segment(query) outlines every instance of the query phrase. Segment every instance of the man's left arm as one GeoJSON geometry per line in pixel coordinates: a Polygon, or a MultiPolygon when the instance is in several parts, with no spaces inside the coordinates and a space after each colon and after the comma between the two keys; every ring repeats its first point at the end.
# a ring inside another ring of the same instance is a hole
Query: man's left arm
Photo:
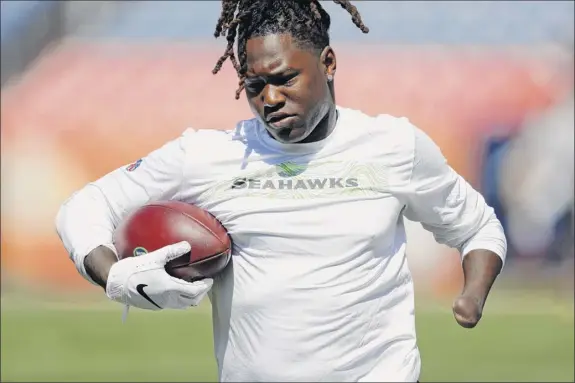
{"type": "Polygon", "coordinates": [[[461,252],[464,277],[464,284],[461,294],[455,301],[453,307],[454,316],[460,325],[467,328],[473,328],[479,322],[489,292],[504,264],[507,250],[507,243],[503,229],[492,208],[485,203],[484,197],[450,167],[436,144],[422,131],[414,127],[414,152],[409,181],[406,185],[404,192],[406,207],[403,214],[409,219],[420,222],[425,229],[433,233],[437,242],[457,249],[461,252]]]}

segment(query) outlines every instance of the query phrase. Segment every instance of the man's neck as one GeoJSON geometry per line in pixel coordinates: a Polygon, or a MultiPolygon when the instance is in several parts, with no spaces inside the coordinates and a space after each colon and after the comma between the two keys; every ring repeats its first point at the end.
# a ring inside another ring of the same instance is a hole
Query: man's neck
{"type": "Polygon", "coordinates": [[[320,141],[326,138],[331,134],[335,127],[337,122],[338,116],[337,108],[334,105],[322,120],[318,124],[311,134],[305,139],[299,142],[304,143],[308,143],[320,141]]]}

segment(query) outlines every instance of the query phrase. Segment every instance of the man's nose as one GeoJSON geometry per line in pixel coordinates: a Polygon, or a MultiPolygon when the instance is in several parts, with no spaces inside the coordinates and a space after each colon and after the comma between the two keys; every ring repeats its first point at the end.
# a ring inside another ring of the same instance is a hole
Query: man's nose
{"type": "Polygon", "coordinates": [[[264,104],[264,114],[272,113],[282,108],[285,103],[285,98],[279,89],[275,86],[267,84],[262,93],[262,101],[264,104]]]}

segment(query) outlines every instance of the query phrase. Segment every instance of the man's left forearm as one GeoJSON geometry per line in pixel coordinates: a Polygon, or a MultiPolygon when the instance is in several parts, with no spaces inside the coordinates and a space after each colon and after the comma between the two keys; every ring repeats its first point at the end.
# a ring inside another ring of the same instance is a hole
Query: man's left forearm
{"type": "Polygon", "coordinates": [[[476,299],[480,302],[482,308],[491,288],[497,277],[501,271],[503,264],[502,259],[495,253],[491,251],[482,249],[477,249],[469,252],[465,257],[463,261],[464,285],[463,290],[461,295],[476,299]]]}
{"type": "Polygon", "coordinates": [[[474,328],[482,317],[483,308],[488,295],[491,288],[502,268],[503,264],[502,258],[490,250],[477,249],[469,252],[465,257],[463,261],[464,285],[462,293],[455,301],[453,305],[453,311],[456,321],[462,326],[466,328],[474,328]]]}

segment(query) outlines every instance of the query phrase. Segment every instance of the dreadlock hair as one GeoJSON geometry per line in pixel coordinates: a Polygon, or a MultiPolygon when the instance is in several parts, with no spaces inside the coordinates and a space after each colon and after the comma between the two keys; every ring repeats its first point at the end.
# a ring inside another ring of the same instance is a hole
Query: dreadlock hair
{"type": "MultiPolygon", "coordinates": [[[[227,46],[224,53],[217,62],[212,72],[214,74],[218,73],[226,60],[230,59],[239,77],[239,84],[235,98],[239,99],[241,92],[244,88],[244,81],[247,70],[247,62],[246,43],[249,38],[274,34],[288,33],[295,39],[301,48],[307,48],[320,52],[330,43],[328,31],[331,23],[329,14],[325,11],[318,0],[222,0],[222,10],[216,26],[214,36],[217,38],[225,35],[227,40],[227,46]],[[233,47],[237,38],[237,58],[233,47]]],[[[369,29],[364,25],[358,10],[349,0],[332,0],[350,13],[353,23],[364,33],[368,33],[369,29]]]]}

